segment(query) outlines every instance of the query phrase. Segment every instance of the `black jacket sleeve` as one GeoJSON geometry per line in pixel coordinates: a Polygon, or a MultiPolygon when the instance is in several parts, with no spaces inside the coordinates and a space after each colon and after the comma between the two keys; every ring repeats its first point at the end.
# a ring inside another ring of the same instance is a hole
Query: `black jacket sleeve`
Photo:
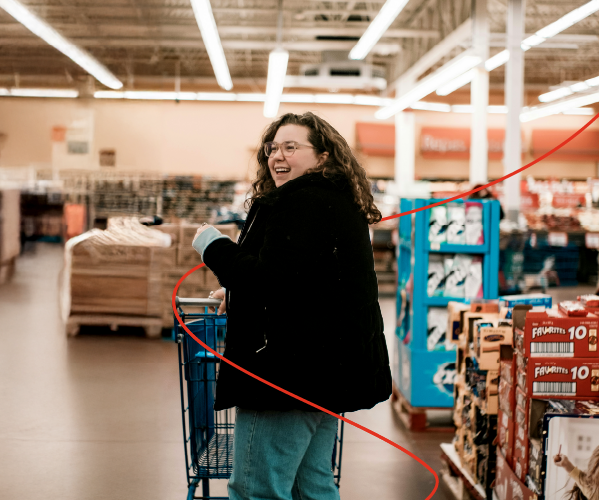
{"type": "MultiPolygon", "coordinates": [[[[325,191],[313,187],[298,190],[281,199],[270,211],[266,224],[264,243],[257,256],[242,250],[238,244],[225,239],[219,239],[211,243],[204,252],[204,262],[216,276],[223,287],[233,290],[237,287],[255,286],[255,293],[261,293],[268,287],[282,293],[297,284],[320,279],[323,273],[331,272],[334,265],[334,236],[335,221],[331,219],[334,213],[332,202],[328,201],[325,191]]],[[[259,210],[255,218],[262,216],[259,210]]]]}

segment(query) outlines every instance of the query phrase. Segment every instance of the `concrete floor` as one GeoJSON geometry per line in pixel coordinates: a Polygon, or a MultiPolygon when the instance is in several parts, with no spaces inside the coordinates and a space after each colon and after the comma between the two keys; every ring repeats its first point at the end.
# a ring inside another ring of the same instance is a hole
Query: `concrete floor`
{"type": "MultiPolygon", "coordinates": [[[[58,279],[62,264],[62,248],[58,245],[38,244],[34,250],[19,258],[14,282],[0,286],[0,499],[97,500],[183,500],[187,496],[182,440],[176,344],[168,341],[153,341],[128,333],[111,334],[109,330],[98,330],[67,340],[58,307],[58,279]]],[[[434,477],[420,465],[400,451],[353,427],[346,426],[343,454],[341,494],[342,500],[414,500],[426,498],[434,486],[434,477]]],[[[346,415],[405,447],[426,461],[438,472],[440,465],[440,443],[450,441],[453,434],[434,432],[417,434],[406,432],[395,416],[388,401],[370,410],[346,415]]],[[[383,298],[381,302],[389,343],[393,337],[395,308],[394,299],[383,298]]],[[[584,289],[554,291],[557,297],[571,298],[584,289]]],[[[225,481],[217,481],[212,494],[226,494],[225,481]]],[[[437,500],[448,499],[442,490],[433,497],[437,500]]],[[[446,420],[448,413],[437,416],[446,420]]]]}

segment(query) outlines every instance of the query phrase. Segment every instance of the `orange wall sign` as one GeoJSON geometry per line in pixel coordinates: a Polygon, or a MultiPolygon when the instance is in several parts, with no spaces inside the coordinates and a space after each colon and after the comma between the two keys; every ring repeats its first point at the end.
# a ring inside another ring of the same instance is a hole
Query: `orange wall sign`
{"type": "MultiPolygon", "coordinates": [[[[563,160],[586,161],[599,161],[599,131],[595,130],[586,130],[559,150],[552,154],[548,161],[563,160]]],[[[536,157],[542,155],[562,142],[571,135],[575,131],[567,130],[541,130],[537,129],[532,131],[532,154],[536,157]]]]}
{"type": "MultiPolygon", "coordinates": [[[[469,159],[470,155],[470,145],[471,133],[469,128],[449,128],[423,127],[421,131],[420,142],[420,151],[423,158],[432,159],[469,159]]],[[[505,133],[504,129],[488,129],[487,135],[488,139],[488,155],[489,159],[499,160],[503,158],[503,145],[505,138],[505,133]]]]}

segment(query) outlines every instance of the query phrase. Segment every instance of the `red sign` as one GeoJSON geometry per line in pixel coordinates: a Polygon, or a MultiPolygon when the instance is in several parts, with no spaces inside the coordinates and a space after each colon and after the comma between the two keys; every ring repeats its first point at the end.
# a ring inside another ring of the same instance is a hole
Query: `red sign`
{"type": "Polygon", "coordinates": [[[586,202],[584,194],[572,193],[554,193],[553,196],[552,206],[556,208],[575,208],[580,205],[584,206],[586,202]]]}
{"type": "MultiPolygon", "coordinates": [[[[468,159],[470,156],[470,148],[471,132],[469,128],[449,128],[423,127],[421,131],[420,146],[420,152],[423,158],[432,159],[468,159]]],[[[488,159],[503,159],[503,148],[505,137],[505,129],[487,129],[488,149],[488,159]]]]}
{"type": "MultiPolygon", "coordinates": [[[[548,161],[565,160],[570,160],[595,161],[599,160],[599,131],[595,130],[587,130],[575,138],[570,142],[551,155],[548,161]]],[[[531,139],[532,151],[533,156],[537,157],[549,151],[573,134],[576,131],[570,130],[533,130],[531,139]]]]}
{"type": "Polygon", "coordinates": [[[529,210],[533,210],[538,209],[540,205],[539,202],[539,195],[536,193],[521,193],[521,201],[520,205],[522,211],[529,210]]]}

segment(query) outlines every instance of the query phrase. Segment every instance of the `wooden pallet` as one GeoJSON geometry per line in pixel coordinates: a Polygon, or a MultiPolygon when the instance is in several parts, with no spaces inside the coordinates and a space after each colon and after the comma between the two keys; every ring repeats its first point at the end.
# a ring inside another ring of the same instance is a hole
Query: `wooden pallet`
{"type": "Polygon", "coordinates": [[[81,325],[92,326],[109,326],[112,331],[116,331],[119,326],[128,326],[141,327],[145,329],[146,337],[151,338],[160,338],[162,333],[162,319],[153,317],[129,316],[108,315],[100,314],[82,314],[78,315],[73,315],[68,318],[66,325],[66,332],[68,336],[73,336],[78,335],[81,325]]]}
{"type": "Polygon", "coordinates": [[[454,427],[435,427],[429,426],[427,418],[427,411],[432,410],[449,410],[449,408],[417,407],[413,407],[397,388],[394,382],[392,385],[392,395],[391,397],[392,405],[398,417],[408,430],[416,432],[428,431],[443,432],[455,432],[454,427]]]}

